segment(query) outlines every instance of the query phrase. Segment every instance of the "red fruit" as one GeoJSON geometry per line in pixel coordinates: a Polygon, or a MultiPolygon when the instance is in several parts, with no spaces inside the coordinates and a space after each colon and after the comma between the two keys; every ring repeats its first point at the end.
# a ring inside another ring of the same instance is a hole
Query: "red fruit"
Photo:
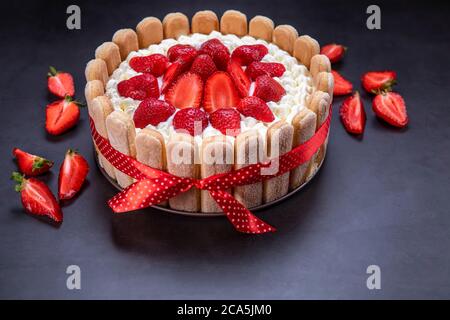
{"type": "Polygon", "coordinates": [[[24,175],[14,171],[11,178],[18,183],[15,188],[16,191],[21,193],[22,204],[26,211],[32,214],[40,216],[46,216],[57,222],[62,222],[63,218],[61,209],[56,199],[46,184],[37,179],[33,178],[25,179],[24,175]]]}
{"type": "Polygon", "coordinates": [[[256,79],[255,90],[253,95],[258,97],[267,102],[270,101],[278,102],[285,93],[284,88],[276,81],[267,75],[261,75],[256,79]]]}
{"type": "Polygon", "coordinates": [[[48,171],[53,165],[53,162],[44,158],[31,154],[17,148],[13,148],[13,154],[16,158],[19,169],[23,174],[30,176],[36,176],[48,171]]]}
{"type": "Polygon", "coordinates": [[[246,66],[250,64],[255,61],[260,61],[268,52],[267,47],[261,44],[257,44],[255,45],[243,45],[236,48],[232,53],[231,58],[241,65],[246,66]]]}
{"type": "Polygon", "coordinates": [[[66,96],[66,98],[62,100],[57,101],[47,105],[46,110],[46,123],[45,127],[48,133],[52,135],[58,135],[63,133],[71,128],[76,125],[79,119],[80,115],[80,111],[77,102],[73,101],[70,96],[66,96]]]}
{"type": "Polygon", "coordinates": [[[249,91],[251,83],[250,79],[248,77],[237,62],[233,60],[230,60],[228,65],[227,70],[229,74],[232,78],[237,89],[241,97],[245,97],[248,96],[249,91]]]}
{"type": "Polygon", "coordinates": [[[200,49],[200,54],[206,54],[212,57],[215,64],[219,70],[225,71],[227,67],[230,58],[230,54],[228,48],[218,39],[214,38],[207,41],[203,43],[200,49]]]}
{"type": "Polygon", "coordinates": [[[275,118],[272,112],[268,106],[263,100],[259,98],[254,96],[249,96],[251,97],[246,97],[241,100],[237,108],[240,113],[247,117],[252,117],[260,121],[267,122],[272,122],[275,118]]]}
{"type": "Polygon", "coordinates": [[[377,94],[383,91],[392,91],[392,86],[396,84],[397,74],[393,71],[376,71],[374,72],[368,72],[363,75],[361,79],[363,87],[367,92],[377,94]]]}
{"type": "Polygon", "coordinates": [[[192,62],[197,55],[198,53],[197,49],[190,45],[178,44],[169,48],[167,54],[169,61],[174,62],[178,60],[182,60],[183,62],[188,63],[192,62]]]}
{"type": "Polygon", "coordinates": [[[173,63],[167,68],[163,78],[163,83],[161,88],[161,92],[164,93],[170,88],[172,84],[176,79],[183,71],[185,67],[182,62],[178,61],[173,63]]]}
{"type": "Polygon", "coordinates": [[[179,77],[173,85],[169,89],[165,96],[165,100],[175,107],[180,109],[190,107],[199,108],[201,103],[203,90],[203,82],[201,78],[198,74],[192,73],[185,73],[179,77]]]}
{"type": "Polygon", "coordinates": [[[173,119],[173,124],[174,128],[178,131],[183,130],[188,132],[192,136],[201,134],[208,125],[208,117],[205,112],[198,108],[185,108],[178,111],[175,115],[173,119]]]}
{"type": "Polygon", "coordinates": [[[226,72],[218,71],[209,77],[205,85],[205,90],[203,104],[204,109],[209,113],[210,113],[220,108],[231,107],[235,107],[239,104],[240,99],[235,86],[232,79],[226,72]]]}
{"type": "Polygon", "coordinates": [[[385,92],[377,95],[374,99],[372,104],[372,108],[374,112],[377,116],[385,121],[390,124],[396,127],[405,127],[408,123],[409,120],[407,115],[406,106],[404,101],[400,94],[392,92],[385,92]]]}
{"type": "Polygon", "coordinates": [[[86,160],[79,154],[73,150],[69,149],[66,153],[65,158],[61,166],[59,174],[58,185],[58,193],[59,199],[63,200],[72,198],[81,188],[85,180],[89,170],[89,166],[86,160]]]}
{"type": "Polygon", "coordinates": [[[146,73],[144,74],[135,76],[127,80],[124,80],[118,83],[117,88],[120,95],[124,97],[128,97],[137,100],[143,100],[147,98],[158,98],[160,95],[157,79],[151,74],[146,73]]]}
{"type": "Polygon", "coordinates": [[[142,101],[139,105],[134,114],[133,118],[135,127],[140,128],[144,128],[150,124],[156,126],[161,122],[166,121],[176,110],[173,106],[168,103],[164,101],[153,98],[149,98],[142,101]]]}
{"type": "Polygon", "coordinates": [[[149,73],[156,77],[163,75],[168,66],[169,62],[168,58],[161,54],[152,54],[152,55],[140,57],[133,57],[129,62],[130,67],[136,71],[144,73],[149,73]]]}
{"type": "Polygon", "coordinates": [[[190,71],[191,72],[198,74],[204,81],[206,81],[208,77],[212,74],[217,71],[216,65],[215,65],[213,60],[210,56],[205,54],[201,54],[196,57],[191,66],[190,71]]]}
{"type": "Polygon", "coordinates": [[[63,98],[67,95],[70,96],[74,96],[75,91],[74,86],[73,78],[71,74],[64,72],[57,71],[54,67],[50,66],[50,71],[48,74],[48,87],[49,91],[59,97],[63,98]]]}
{"type": "Polygon", "coordinates": [[[237,136],[240,131],[240,115],[238,111],[234,108],[220,108],[210,114],[210,121],[212,126],[223,134],[233,136],[237,136]]]}
{"type": "Polygon", "coordinates": [[[340,108],[340,114],[341,120],[345,128],[349,133],[358,134],[362,134],[364,130],[366,118],[364,107],[358,92],[357,92],[352,96],[346,98],[340,108]]]}
{"type": "Polygon", "coordinates": [[[353,90],[353,86],[351,82],[346,79],[336,71],[332,70],[331,72],[333,76],[334,80],[334,86],[333,95],[337,96],[350,94],[353,90]]]}
{"type": "Polygon", "coordinates": [[[321,48],[321,54],[326,55],[329,59],[331,63],[334,63],[340,61],[343,57],[347,49],[347,48],[341,45],[337,44],[328,44],[321,48]]]}
{"type": "Polygon", "coordinates": [[[265,74],[269,75],[271,77],[281,77],[284,73],[286,70],[283,64],[279,63],[265,62],[253,62],[246,68],[246,72],[249,77],[253,80],[254,80],[258,77],[265,74]]]}

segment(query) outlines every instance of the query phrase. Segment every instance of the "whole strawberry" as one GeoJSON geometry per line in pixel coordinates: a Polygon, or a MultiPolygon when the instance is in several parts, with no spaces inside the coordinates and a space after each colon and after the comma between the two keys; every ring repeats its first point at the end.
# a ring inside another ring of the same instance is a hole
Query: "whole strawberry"
{"type": "Polygon", "coordinates": [[[28,153],[18,148],[13,148],[13,154],[16,158],[19,169],[23,174],[30,176],[36,176],[46,172],[53,166],[53,162],[44,158],[28,153]]]}
{"type": "Polygon", "coordinates": [[[168,103],[164,101],[153,98],[148,98],[140,103],[134,114],[133,118],[136,128],[144,128],[150,124],[156,126],[160,123],[166,121],[176,110],[173,106],[168,103]]]}
{"type": "Polygon", "coordinates": [[[238,111],[234,108],[220,108],[210,114],[210,120],[211,124],[215,129],[219,130],[222,134],[232,136],[237,136],[240,131],[240,115],[238,111]]]}
{"type": "Polygon", "coordinates": [[[208,116],[205,112],[198,108],[185,108],[178,111],[175,115],[173,119],[173,125],[176,131],[183,131],[188,133],[193,136],[201,134],[208,125],[208,116]]]}
{"type": "Polygon", "coordinates": [[[59,97],[63,98],[67,95],[73,97],[75,92],[73,78],[71,74],[66,72],[57,71],[54,67],[50,66],[49,68],[50,70],[48,74],[48,88],[50,92],[59,97]]]}
{"type": "Polygon", "coordinates": [[[69,199],[75,196],[81,188],[85,180],[89,170],[89,166],[87,162],[80,154],[76,152],[71,149],[69,149],[66,153],[64,160],[60,168],[58,184],[58,193],[59,199],[64,200],[69,199]]]}
{"type": "Polygon", "coordinates": [[[65,99],[57,101],[47,105],[46,110],[46,122],[45,127],[47,132],[52,135],[59,135],[65,132],[73,127],[77,124],[80,117],[79,103],[73,100],[70,96],[66,96],[65,99]]]}

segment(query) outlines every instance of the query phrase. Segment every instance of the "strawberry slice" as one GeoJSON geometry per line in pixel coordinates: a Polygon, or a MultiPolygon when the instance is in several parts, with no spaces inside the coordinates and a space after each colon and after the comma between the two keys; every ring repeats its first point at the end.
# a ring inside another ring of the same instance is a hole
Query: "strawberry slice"
{"type": "Polygon", "coordinates": [[[120,81],[117,85],[117,89],[120,95],[124,97],[128,97],[137,100],[143,100],[151,97],[158,98],[160,94],[157,79],[151,74],[147,73],[135,76],[127,80],[120,81]]]}
{"type": "Polygon", "coordinates": [[[182,62],[178,61],[173,63],[167,68],[163,78],[163,83],[161,89],[161,93],[166,93],[178,76],[182,73],[185,68],[185,67],[182,62]]]}
{"type": "Polygon", "coordinates": [[[278,82],[267,75],[260,75],[256,80],[254,95],[258,97],[267,102],[271,101],[278,102],[282,97],[285,93],[284,89],[278,82]]]}
{"type": "Polygon", "coordinates": [[[235,86],[232,79],[227,73],[222,71],[218,71],[208,78],[205,87],[203,106],[206,111],[210,113],[220,108],[231,107],[236,107],[240,100],[235,86]]]}
{"type": "Polygon", "coordinates": [[[11,178],[18,183],[15,188],[16,191],[21,193],[21,198],[22,204],[26,211],[34,215],[41,216],[46,216],[56,222],[63,222],[63,215],[60,207],[56,199],[46,184],[37,179],[33,178],[25,179],[24,175],[14,171],[11,178]]]}
{"type": "Polygon", "coordinates": [[[49,68],[50,70],[48,74],[48,88],[50,92],[59,97],[63,98],[67,95],[70,96],[74,96],[75,91],[74,87],[74,83],[72,75],[66,72],[57,71],[54,67],[50,66],[49,68]]]}
{"type": "Polygon", "coordinates": [[[261,61],[268,52],[267,47],[261,44],[257,44],[255,45],[243,45],[236,48],[232,53],[231,58],[239,64],[243,66],[247,66],[255,61],[261,61]]]}
{"type": "Polygon", "coordinates": [[[58,193],[59,199],[64,200],[72,198],[76,195],[81,188],[85,180],[89,170],[89,166],[86,160],[81,155],[74,151],[70,149],[66,152],[65,158],[60,168],[58,184],[58,193]]]}
{"type": "Polygon", "coordinates": [[[199,108],[201,103],[203,90],[203,82],[201,78],[198,74],[188,72],[184,74],[179,77],[173,85],[169,89],[165,96],[165,100],[175,107],[180,109],[190,107],[199,108]]]}
{"type": "Polygon", "coordinates": [[[137,108],[134,113],[133,119],[135,124],[135,127],[140,128],[144,128],[150,124],[156,126],[160,123],[166,121],[176,110],[173,106],[168,103],[164,101],[151,98],[149,98],[142,101],[137,108]]]}
{"type": "Polygon", "coordinates": [[[353,90],[353,86],[351,82],[350,81],[346,79],[336,71],[332,70],[331,72],[333,76],[334,80],[334,86],[333,95],[336,96],[351,94],[353,90]]]}
{"type": "Polygon", "coordinates": [[[208,116],[205,112],[198,108],[185,108],[178,111],[175,115],[173,119],[173,125],[175,130],[183,132],[183,131],[188,133],[193,136],[201,134],[208,125],[208,116]]]}
{"type": "Polygon", "coordinates": [[[265,74],[269,75],[271,77],[281,77],[284,73],[286,70],[284,65],[280,63],[268,62],[253,62],[246,68],[246,72],[249,77],[253,80],[254,80],[258,77],[265,74]]]}
{"type": "Polygon", "coordinates": [[[210,56],[205,54],[201,54],[196,57],[193,62],[189,71],[197,74],[204,80],[202,81],[206,81],[210,75],[217,71],[217,68],[213,60],[210,56]]]}
{"type": "Polygon", "coordinates": [[[352,96],[346,98],[340,108],[340,114],[341,120],[345,128],[349,133],[356,134],[362,134],[364,130],[366,118],[364,107],[358,92],[354,92],[356,93],[352,96]]]}
{"type": "Polygon", "coordinates": [[[216,129],[220,131],[223,135],[236,136],[240,133],[240,115],[238,111],[234,108],[220,108],[211,113],[209,118],[212,126],[216,129]]]}
{"type": "Polygon", "coordinates": [[[30,176],[36,176],[46,172],[53,166],[53,162],[44,158],[26,152],[18,148],[13,148],[13,154],[16,158],[19,169],[23,174],[30,176]]]}
{"type": "Polygon", "coordinates": [[[334,44],[329,44],[322,47],[321,50],[321,54],[326,55],[329,59],[331,63],[334,63],[340,61],[343,57],[347,49],[347,48],[342,45],[337,44],[333,43],[334,44]]]}
{"type": "Polygon", "coordinates": [[[202,44],[199,50],[200,54],[206,54],[212,57],[215,64],[219,70],[225,71],[227,67],[230,58],[230,54],[228,48],[218,39],[214,38],[207,41],[202,44]]]}
{"type": "Polygon", "coordinates": [[[393,126],[402,128],[406,126],[409,120],[407,114],[405,102],[400,94],[392,92],[385,92],[377,95],[374,99],[372,103],[372,108],[374,112],[377,116],[393,126]]]}
{"type": "Polygon", "coordinates": [[[168,52],[167,50],[167,55],[170,62],[174,62],[178,60],[181,60],[187,63],[192,62],[197,55],[198,55],[198,53],[197,49],[190,45],[184,44],[178,44],[169,48],[168,52]]]}
{"type": "Polygon", "coordinates": [[[367,92],[377,94],[383,91],[392,91],[392,86],[396,84],[397,74],[393,71],[374,71],[372,72],[368,72],[363,75],[361,79],[362,85],[367,92]]]}
{"type": "Polygon", "coordinates": [[[61,134],[65,132],[76,125],[78,121],[80,116],[79,103],[72,100],[71,96],[66,96],[66,98],[62,100],[57,101],[50,104],[46,106],[46,122],[45,127],[47,132],[52,135],[57,135],[61,134]]]}
{"type": "Polygon", "coordinates": [[[134,57],[128,62],[131,68],[138,72],[145,73],[149,73],[156,77],[163,75],[168,66],[169,62],[168,58],[161,54],[152,54],[152,55],[140,57],[134,57]]]}
{"type": "Polygon", "coordinates": [[[272,122],[275,118],[272,112],[265,101],[259,98],[254,96],[249,96],[251,97],[246,97],[241,100],[237,108],[240,113],[247,117],[252,117],[259,121],[266,122],[272,122]]]}
{"type": "Polygon", "coordinates": [[[229,74],[232,78],[237,89],[241,97],[245,97],[248,96],[251,83],[250,79],[248,77],[239,64],[235,61],[231,59],[228,65],[227,70],[229,74]]]}

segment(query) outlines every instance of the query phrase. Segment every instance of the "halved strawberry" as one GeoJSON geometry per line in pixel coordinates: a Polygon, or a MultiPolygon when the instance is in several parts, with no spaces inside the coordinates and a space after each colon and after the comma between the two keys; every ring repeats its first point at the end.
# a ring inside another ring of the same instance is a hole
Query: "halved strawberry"
{"type": "Polygon", "coordinates": [[[253,95],[258,97],[267,102],[271,101],[278,102],[282,97],[285,93],[285,90],[278,82],[267,75],[260,75],[256,80],[255,86],[255,90],[253,95]]]}
{"type": "Polygon", "coordinates": [[[32,214],[40,216],[46,216],[57,222],[62,222],[63,218],[61,209],[56,199],[46,184],[38,179],[33,178],[25,179],[24,175],[14,171],[11,178],[18,183],[15,187],[16,191],[21,193],[21,198],[22,204],[26,211],[32,214]]]}
{"type": "Polygon", "coordinates": [[[169,48],[167,52],[167,54],[169,61],[174,62],[180,59],[187,63],[192,62],[197,55],[198,53],[197,49],[190,45],[184,44],[178,44],[169,48]]]}
{"type": "Polygon", "coordinates": [[[261,44],[257,44],[253,45],[243,45],[236,48],[232,53],[231,58],[241,65],[246,66],[255,61],[261,61],[268,52],[267,47],[261,44]]]}
{"type": "Polygon", "coordinates": [[[213,38],[203,43],[200,48],[199,53],[204,54],[210,55],[212,57],[215,64],[219,70],[225,71],[227,67],[230,58],[230,54],[228,49],[219,39],[213,38]]]}
{"type": "Polygon", "coordinates": [[[57,101],[47,105],[46,110],[46,121],[45,128],[48,133],[54,135],[58,135],[63,133],[71,128],[76,125],[79,119],[80,115],[79,104],[72,100],[71,96],[66,96],[66,98],[62,100],[57,101]]]}
{"type": "Polygon", "coordinates": [[[18,166],[20,171],[26,175],[31,176],[36,176],[48,171],[53,165],[53,162],[44,158],[26,152],[18,148],[13,148],[13,155],[16,157],[18,166]]]}
{"type": "Polygon", "coordinates": [[[166,121],[176,110],[173,106],[168,103],[164,101],[153,98],[149,98],[142,101],[139,105],[137,109],[135,110],[133,118],[135,127],[140,128],[144,128],[150,124],[156,126],[161,122],[166,121]]]}
{"type": "Polygon", "coordinates": [[[367,92],[377,94],[383,91],[392,91],[392,86],[396,84],[397,74],[393,71],[374,71],[372,72],[368,72],[363,75],[361,79],[362,85],[367,92]]]}
{"type": "Polygon", "coordinates": [[[286,70],[284,65],[280,63],[270,62],[252,62],[246,69],[246,74],[253,80],[262,75],[266,74],[272,77],[281,77],[284,73],[286,70]]]}
{"type": "Polygon", "coordinates": [[[209,77],[205,85],[205,90],[203,104],[204,109],[209,113],[210,113],[220,108],[231,107],[237,107],[240,99],[235,86],[232,79],[227,73],[222,71],[218,71],[209,77]]]}
{"type": "Polygon", "coordinates": [[[356,93],[352,96],[346,98],[340,108],[340,114],[341,120],[345,128],[349,133],[356,134],[362,134],[364,130],[366,118],[364,107],[358,92],[354,92],[356,93]]]}
{"type": "Polygon", "coordinates": [[[203,90],[203,82],[201,78],[198,74],[188,72],[184,74],[179,77],[176,81],[170,88],[165,95],[165,100],[175,107],[180,109],[190,107],[199,108],[201,103],[203,90]]]}
{"type": "Polygon", "coordinates": [[[58,184],[58,193],[59,199],[63,200],[72,198],[81,188],[85,180],[89,170],[89,166],[86,160],[78,153],[70,149],[66,153],[65,158],[60,168],[58,184]]]}
{"type": "Polygon", "coordinates": [[[66,72],[57,71],[54,67],[50,66],[49,68],[50,70],[48,74],[48,87],[49,91],[59,97],[63,98],[67,95],[70,96],[74,96],[75,91],[74,87],[74,83],[72,75],[66,72]]]}
{"type": "Polygon", "coordinates": [[[193,62],[189,71],[197,74],[205,81],[206,81],[208,77],[212,74],[217,71],[217,68],[213,60],[210,56],[205,54],[201,54],[196,57],[193,62]]]}
{"type": "Polygon", "coordinates": [[[331,72],[333,76],[334,80],[334,86],[333,95],[335,96],[346,95],[352,93],[353,89],[353,86],[351,82],[346,79],[336,71],[332,70],[331,72]]]}
{"type": "Polygon", "coordinates": [[[268,122],[272,122],[275,118],[272,112],[265,101],[255,96],[249,96],[251,97],[246,97],[241,100],[237,108],[240,113],[247,117],[252,117],[259,121],[268,122]]]}
{"type": "Polygon", "coordinates": [[[216,129],[220,131],[223,135],[236,136],[240,133],[240,115],[238,111],[234,108],[220,108],[211,113],[209,118],[212,126],[216,129]]]}
{"type": "Polygon", "coordinates": [[[244,71],[243,71],[241,66],[235,61],[232,58],[229,62],[227,69],[228,72],[232,78],[237,89],[241,97],[245,97],[248,96],[251,83],[250,79],[248,77],[244,71]]]}
{"type": "Polygon", "coordinates": [[[164,93],[170,88],[172,84],[176,79],[183,71],[185,67],[182,62],[178,61],[176,61],[169,66],[166,71],[163,78],[163,83],[161,88],[161,92],[164,93]]]}
{"type": "Polygon", "coordinates": [[[156,77],[163,75],[168,66],[169,62],[168,58],[161,54],[152,54],[148,56],[137,57],[133,57],[129,62],[130,67],[136,71],[144,73],[149,73],[156,77]]]}
{"type": "Polygon", "coordinates": [[[326,55],[329,59],[331,63],[334,63],[340,61],[343,57],[347,49],[347,48],[342,45],[337,44],[333,43],[334,44],[329,44],[322,47],[321,50],[321,54],[326,55]]]}
{"type": "Polygon", "coordinates": [[[135,76],[127,80],[124,80],[118,83],[117,88],[120,95],[124,97],[128,97],[137,100],[143,100],[147,98],[158,98],[160,94],[157,80],[152,74],[147,73],[135,76]]]}
{"type": "Polygon", "coordinates": [[[193,136],[201,134],[208,125],[208,115],[202,110],[198,108],[185,108],[178,111],[175,115],[173,119],[173,125],[176,131],[185,131],[193,136]]]}
{"type": "Polygon", "coordinates": [[[405,102],[400,94],[392,92],[384,92],[377,95],[374,99],[372,103],[372,108],[374,112],[377,116],[385,121],[390,124],[396,127],[405,127],[408,123],[409,120],[407,114],[405,102]]]}

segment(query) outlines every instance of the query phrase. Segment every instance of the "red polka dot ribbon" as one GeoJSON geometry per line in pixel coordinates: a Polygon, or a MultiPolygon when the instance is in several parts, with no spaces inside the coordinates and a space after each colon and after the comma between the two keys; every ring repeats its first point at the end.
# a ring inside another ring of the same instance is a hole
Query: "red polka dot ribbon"
{"type": "Polygon", "coordinates": [[[276,229],[253,215],[249,210],[226,191],[233,187],[256,183],[281,175],[292,170],[310,160],[326,140],[329,131],[332,113],[331,108],[328,117],[316,133],[307,141],[279,157],[279,170],[273,175],[262,174],[261,168],[269,167],[270,163],[257,163],[226,173],[214,175],[200,180],[192,178],[181,178],[164,171],[152,168],[114,149],[107,139],[103,138],[97,131],[91,117],[90,126],[93,139],[100,153],[117,169],[135,179],[136,181],[108,201],[108,205],[117,213],[127,212],[144,208],[161,203],[173,197],[194,187],[204,190],[208,190],[210,194],[235,228],[239,231],[245,233],[257,234],[276,231],[276,229]]]}

